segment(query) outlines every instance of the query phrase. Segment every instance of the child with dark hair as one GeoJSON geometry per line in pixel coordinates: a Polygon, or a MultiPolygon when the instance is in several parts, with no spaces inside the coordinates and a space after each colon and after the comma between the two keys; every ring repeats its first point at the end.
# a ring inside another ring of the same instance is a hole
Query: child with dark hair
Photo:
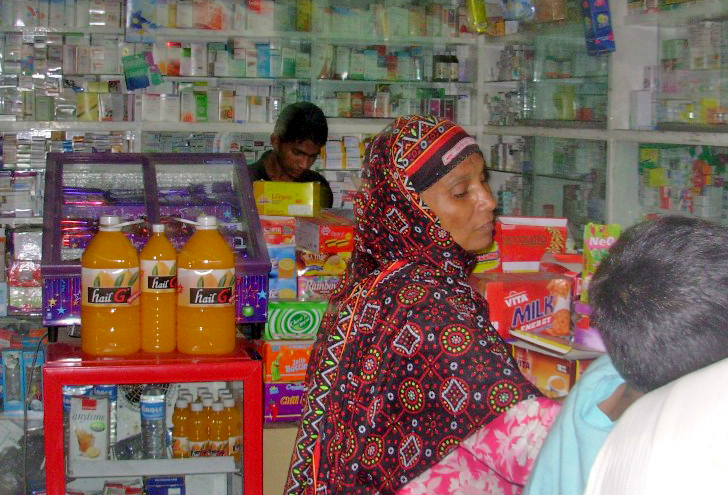
{"type": "Polygon", "coordinates": [[[272,149],[264,153],[259,160],[250,165],[251,180],[298,182],[318,182],[321,186],[321,206],[327,208],[333,206],[333,194],[327,180],[320,174],[310,169],[327,140],[328,130],[326,118],[320,108],[310,102],[298,102],[286,106],[279,115],[270,138],[272,149]]]}
{"type": "Polygon", "coordinates": [[[680,377],[728,357],[728,257],[724,254],[728,241],[728,229],[702,220],[676,216],[667,216],[638,224],[625,231],[600,266],[590,284],[593,326],[599,328],[608,353],[592,363],[570,394],[546,439],[532,470],[524,494],[582,494],[593,463],[603,443],[624,411],[643,395],[680,377]]]}

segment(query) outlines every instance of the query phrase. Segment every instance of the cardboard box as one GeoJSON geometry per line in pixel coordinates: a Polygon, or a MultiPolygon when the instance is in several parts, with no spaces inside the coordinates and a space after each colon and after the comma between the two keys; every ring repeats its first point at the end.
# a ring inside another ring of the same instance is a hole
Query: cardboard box
{"type": "Polygon", "coordinates": [[[303,396],[305,392],[305,385],[301,382],[296,382],[292,383],[286,383],[264,384],[264,422],[268,423],[275,422],[281,422],[296,421],[301,418],[303,410],[303,396]]]}
{"type": "Polygon", "coordinates": [[[297,278],[270,278],[269,281],[268,293],[270,301],[281,300],[296,300],[297,296],[297,278]]]}
{"type": "Polygon", "coordinates": [[[567,234],[567,218],[533,217],[498,217],[495,224],[493,245],[479,254],[478,259],[474,272],[479,273],[488,271],[507,272],[516,272],[539,271],[539,261],[545,252],[563,253],[565,251],[567,234]]]}
{"type": "Polygon", "coordinates": [[[296,278],[296,250],[294,245],[268,245],[267,248],[272,268],[271,267],[270,277],[277,278],[296,278]]]}
{"type": "Polygon", "coordinates": [[[353,220],[329,211],[323,211],[320,216],[315,218],[297,219],[296,232],[296,242],[297,246],[313,252],[324,253],[336,253],[353,252],[353,220]]]}
{"type": "Polygon", "coordinates": [[[256,206],[259,213],[263,215],[286,216],[300,216],[307,217],[318,216],[320,212],[320,184],[316,182],[300,182],[253,181],[253,190],[256,206]]]}
{"type": "Polygon", "coordinates": [[[70,419],[69,462],[107,460],[109,452],[109,398],[71,397],[70,419]]]}
{"type": "Polygon", "coordinates": [[[268,305],[268,318],[265,325],[263,339],[268,340],[315,339],[328,304],[324,301],[271,301],[268,305]]]}
{"type": "Polygon", "coordinates": [[[340,282],[343,277],[337,276],[306,276],[297,278],[297,291],[298,299],[304,301],[327,301],[340,282]]]}
{"type": "Polygon", "coordinates": [[[534,273],[491,273],[471,275],[469,281],[475,290],[484,296],[488,303],[489,320],[503,338],[509,338],[511,329],[539,334],[566,336],[571,334],[570,323],[571,279],[557,274],[542,272],[534,273]]]}
{"type": "Polygon", "coordinates": [[[295,217],[283,216],[271,216],[261,215],[260,220],[265,243],[270,245],[295,244],[296,221],[295,217]]]}
{"type": "Polygon", "coordinates": [[[315,252],[302,248],[297,248],[295,255],[296,272],[298,276],[310,276],[319,275],[338,276],[343,275],[346,271],[348,261],[351,257],[351,252],[331,253],[321,253],[315,252]]]}
{"type": "Polygon", "coordinates": [[[314,342],[313,340],[277,341],[258,341],[257,348],[263,359],[264,375],[264,383],[283,382],[291,382],[304,380],[310,355],[314,342]]]}
{"type": "Polygon", "coordinates": [[[566,396],[590,364],[600,353],[581,351],[571,352],[564,355],[547,352],[525,342],[517,341],[511,345],[511,350],[522,374],[532,383],[547,397],[553,398],[566,396]]]}

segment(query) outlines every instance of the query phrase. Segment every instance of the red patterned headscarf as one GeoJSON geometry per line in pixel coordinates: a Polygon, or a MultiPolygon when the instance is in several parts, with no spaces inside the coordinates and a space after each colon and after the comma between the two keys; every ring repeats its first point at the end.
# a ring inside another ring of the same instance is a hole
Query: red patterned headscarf
{"type": "Polygon", "coordinates": [[[285,494],[392,493],[439,461],[478,428],[518,402],[538,394],[517,369],[505,345],[488,321],[486,303],[465,281],[475,257],[457,245],[419,195],[472,153],[480,152],[474,140],[460,127],[449,121],[430,117],[399,117],[372,141],[365,157],[362,186],[355,203],[356,221],[354,251],[347,275],[331,301],[308,365],[304,411],[286,485],[285,494]]]}

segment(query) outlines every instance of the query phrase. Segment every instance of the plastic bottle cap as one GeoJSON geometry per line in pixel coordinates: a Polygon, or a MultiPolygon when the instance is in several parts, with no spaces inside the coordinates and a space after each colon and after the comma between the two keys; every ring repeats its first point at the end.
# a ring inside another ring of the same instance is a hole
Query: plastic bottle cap
{"type": "Polygon", "coordinates": [[[223,404],[225,408],[230,408],[234,407],[235,403],[233,398],[226,398],[223,400],[223,404]]]}
{"type": "Polygon", "coordinates": [[[212,404],[212,410],[215,412],[219,412],[223,410],[223,405],[221,402],[217,401],[212,404]]]}
{"type": "Polygon", "coordinates": [[[197,217],[197,229],[202,230],[211,230],[217,228],[217,219],[215,216],[201,215],[197,217]]]}
{"type": "Polygon", "coordinates": [[[190,407],[191,407],[191,411],[196,412],[201,412],[203,408],[203,406],[201,403],[197,402],[193,402],[190,407]]]}
{"type": "Polygon", "coordinates": [[[175,403],[175,408],[182,409],[186,408],[188,406],[188,402],[187,399],[183,398],[178,398],[175,403]]]}
{"type": "Polygon", "coordinates": [[[211,407],[213,403],[213,399],[214,398],[205,396],[205,397],[202,398],[202,403],[204,406],[205,407],[211,407]]]}
{"type": "Polygon", "coordinates": [[[200,396],[201,394],[209,392],[209,388],[205,387],[198,387],[197,390],[197,395],[200,396]]]}
{"type": "Polygon", "coordinates": [[[156,224],[156,223],[152,225],[152,232],[155,233],[164,233],[165,231],[165,225],[163,224],[156,224]]]}
{"type": "Polygon", "coordinates": [[[102,215],[99,219],[99,229],[102,231],[120,231],[121,227],[118,226],[120,222],[120,217],[116,216],[112,216],[102,215]]]}

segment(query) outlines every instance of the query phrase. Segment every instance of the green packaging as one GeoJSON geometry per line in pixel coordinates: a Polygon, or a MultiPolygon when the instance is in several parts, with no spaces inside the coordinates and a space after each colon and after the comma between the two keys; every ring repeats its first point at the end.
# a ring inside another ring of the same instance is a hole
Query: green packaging
{"type": "Polygon", "coordinates": [[[584,230],[584,267],[582,275],[582,291],[580,297],[581,301],[585,303],[589,303],[589,298],[588,291],[589,283],[601,261],[607,256],[609,249],[616,241],[620,235],[621,229],[620,224],[601,224],[587,223],[584,230]]]}
{"type": "Polygon", "coordinates": [[[268,318],[265,326],[263,338],[267,340],[287,340],[315,338],[328,303],[327,301],[269,301],[268,306],[268,318]]]}

